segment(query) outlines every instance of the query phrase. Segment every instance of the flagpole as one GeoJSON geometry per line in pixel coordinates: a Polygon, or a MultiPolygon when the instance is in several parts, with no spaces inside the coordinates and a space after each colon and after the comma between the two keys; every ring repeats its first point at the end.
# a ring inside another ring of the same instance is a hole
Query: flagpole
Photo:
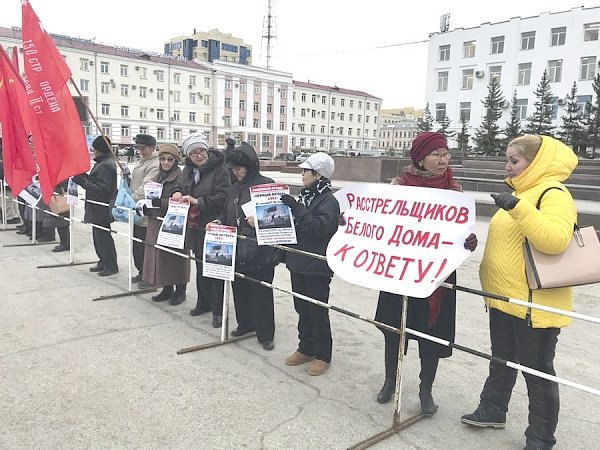
{"type": "Polygon", "coordinates": [[[94,122],[110,152],[111,155],[116,162],[120,166],[120,162],[107,138],[103,132],[101,127],[97,120],[80,90],[75,82],[71,76],[70,78],[70,82],[77,92],[82,102],[85,106],[88,113],[94,122]]]}

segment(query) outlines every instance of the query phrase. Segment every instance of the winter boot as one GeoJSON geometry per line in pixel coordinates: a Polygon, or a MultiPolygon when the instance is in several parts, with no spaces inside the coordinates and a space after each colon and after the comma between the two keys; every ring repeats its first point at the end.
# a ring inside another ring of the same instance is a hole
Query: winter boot
{"type": "Polygon", "coordinates": [[[153,302],[159,302],[167,300],[171,298],[173,294],[174,290],[173,286],[164,286],[161,292],[157,295],[156,296],[152,296],[151,298],[153,302]]]}
{"type": "Polygon", "coordinates": [[[394,347],[395,343],[388,342],[386,338],[385,347],[385,380],[381,389],[378,393],[376,399],[378,403],[383,404],[388,403],[392,398],[395,392],[398,357],[398,345],[394,347]]]}
{"type": "Polygon", "coordinates": [[[176,288],[174,293],[169,302],[170,305],[178,305],[186,300],[186,288],[187,284],[179,284],[181,285],[176,285],[176,288]]]}
{"type": "Polygon", "coordinates": [[[436,375],[439,359],[440,358],[421,358],[421,371],[419,376],[421,381],[419,387],[419,397],[421,405],[421,411],[426,416],[432,416],[437,411],[438,407],[434,402],[432,395],[432,386],[436,375]]]}

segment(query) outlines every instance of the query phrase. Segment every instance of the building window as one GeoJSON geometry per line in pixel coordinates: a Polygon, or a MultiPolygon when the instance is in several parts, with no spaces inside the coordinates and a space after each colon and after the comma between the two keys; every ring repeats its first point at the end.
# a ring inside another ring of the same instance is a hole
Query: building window
{"type": "Polygon", "coordinates": [[[239,109],[241,110],[245,110],[246,108],[246,101],[244,100],[240,100],[239,105],[239,109]]]}
{"type": "Polygon", "coordinates": [[[562,77],[562,60],[552,60],[548,62],[548,72],[549,82],[560,82],[562,77]]]}
{"type": "Polygon", "coordinates": [[[110,87],[110,83],[108,82],[101,82],[101,93],[104,94],[109,94],[110,87]]]}
{"type": "Polygon", "coordinates": [[[175,121],[179,122],[180,120],[180,111],[175,110],[174,112],[173,110],[173,115],[172,120],[175,121]]]}
{"type": "Polygon", "coordinates": [[[305,124],[300,124],[298,125],[299,129],[299,132],[305,132],[305,124]]]}
{"type": "Polygon", "coordinates": [[[518,77],[517,84],[520,85],[529,85],[530,83],[532,63],[522,63],[518,65],[518,77]]]}
{"type": "Polygon", "coordinates": [[[129,106],[122,105],[121,108],[121,117],[125,117],[123,118],[129,117],[129,106]]]}
{"type": "Polygon", "coordinates": [[[333,97],[331,99],[331,104],[332,106],[336,106],[336,99],[337,98],[333,97]]]}
{"type": "Polygon", "coordinates": [[[491,40],[491,54],[502,54],[504,50],[504,46],[505,38],[504,36],[498,36],[496,37],[492,37],[491,40]]]}
{"type": "Polygon", "coordinates": [[[597,41],[599,38],[600,22],[595,23],[584,24],[584,41],[597,41]]]}
{"type": "Polygon", "coordinates": [[[335,112],[332,111],[331,114],[331,120],[335,120],[335,112]]]}
{"type": "Polygon", "coordinates": [[[448,61],[450,58],[450,45],[442,45],[444,46],[439,46],[439,61],[448,61]]]}
{"type": "Polygon", "coordinates": [[[582,96],[577,96],[576,99],[578,108],[578,112],[584,114],[582,115],[586,116],[591,112],[592,106],[592,95],[584,95],[582,96]]]}
{"type": "Polygon", "coordinates": [[[173,101],[176,102],[180,102],[180,91],[173,91],[173,101]]]}
{"type": "Polygon", "coordinates": [[[441,122],[446,114],[446,104],[444,103],[436,103],[436,110],[435,112],[436,116],[436,120],[437,122],[441,122]]]}
{"type": "Polygon", "coordinates": [[[190,75],[189,78],[189,85],[192,86],[196,86],[196,76],[190,75]]]}
{"type": "Polygon", "coordinates": [[[474,69],[466,69],[462,71],[462,89],[465,89],[469,90],[473,88],[473,83],[474,69]]]}
{"type": "Polygon", "coordinates": [[[102,124],[102,133],[107,136],[111,136],[111,125],[107,124],[102,124]]]}
{"type": "Polygon", "coordinates": [[[181,140],[181,129],[174,129],[173,132],[173,136],[174,140],[181,140]]]}
{"type": "Polygon", "coordinates": [[[103,74],[109,74],[109,63],[107,62],[102,61],[100,64],[100,73],[103,74]]]}
{"type": "Polygon", "coordinates": [[[226,80],[225,83],[225,90],[230,91],[232,90],[232,82],[230,80],[226,80]]]}
{"type": "MultiPolygon", "coordinates": [[[[254,88],[254,94],[256,95],[260,95],[261,93],[261,85],[255,85],[254,88]]],[[[304,98],[303,97],[303,101],[305,101],[305,94],[303,94],[304,98]]]]}
{"type": "Polygon", "coordinates": [[[157,100],[164,100],[164,89],[157,89],[156,92],[157,100]]]}
{"type": "Polygon", "coordinates": [[[204,104],[205,106],[209,106],[210,105],[210,101],[211,99],[210,95],[206,95],[205,93],[204,98],[204,104]]]}
{"type": "Polygon", "coordinates": [[[162,82],[164,81],[164,71],[160,70],[155,70],[157,81],[162,82]]]}
{"type": "Polygon", "coordinates": [[[490,80],[495,79],[499,85],[501,81],[501,74],[502,66],[490,66],[489,69],[489,76],[490,80]]]}
{"type": "Polygon", "coordinates": [[[84,79],[80,79],[80,90],[85,92],[89,91],[89,80],[84,79]]]}
{"type": "Polygon", "coordinates": [[[128,75],[128,65],[120,65],[120,75],[124,77],[127,77],[128,75]]]}
{"type": "Polygon", "coordinates": [[[240,117],[239,120],[239,126],[241,127],[245,127],[246,125],[246,119],[242,117],[240,117]]]}
{"type": "Polygon", "coordinates": [[[104,115],[110,115],[110,105],[108,104],[102,104],[101,107],[101,114],[104,115]]]}
{"type": "Polygon", "coordinates": [[[87,59],[81,58],[80,61],[80,70],[83,71],[89,71],[89,62],[91,62],[87,59]]]}
{"type": "Polygon", "coordinates": [[[140,86],[138,93],[139,91],[139,97],[142,98],[147,98],[147,88],[142,86],[141,88],[140,86]]]}
{"type": "Polygon", "coordinates": [[[322,104],[325,105],[327,104],[327,97],[323,95],[321,99],[322,99],[322,104]]]}
{"type": "Polygon", "coordinates": [[[267,106],[267,113],[272,113],[272,104],[268,103],[267,106]]]}
{"type": "Polygon", "coordinates": [[[279,126],[279,130],[281,131],[285,131],[286,130],[286,126],[285,122],[281,121],[283,122],[280,122],[279,126]]]}
{"type": "Polygon", "coordinates": [[[518,113],[518,118],[521,120],[526,120],[527,118],[527,111],[528,99],[517,99],[516,101],[516,105],[518,113]]]}
{"type": "Polygon", "coordinates": [[[225,98],[224,101],[224,107],[227,108],[231,108],[231,98],[225,98]]]}
{"type": "Polygon", "coordinates": [[[281,149],[283,148],[284,142],[284,137],[282,136],[276,136],[276,148],[281,149]]]}
{"type": "Polygon", "coordinates": [[[196,93],[190,93],[189,96],[189,103],[192,104],[196,104],[196,93]]]}
{"type": "Polygon", "coordinates": [[[204,113],[204,124],[210,124],[210,113],[204,113]]]}
{"type": "Polygon", "coordinates": [[[122,125],[121,128],[121,137],[129,137],[130,135],[130,127],[127,125],[122,125]]]}
{"type": "Polygon", "coordinates": [[[260,103],[258,102],[253,102],[253,111],[257,112],[260,111],[260,103]]]}
{"type": "Polygon", "coordinates": [[[592,80],[595,78],[596,56],[590,56],[581,58],[580,77],[581,80],[592,80]]]}
{"type": "Polygon", "coordinates": [[[344,113],[340,113],[339,116],[340,121],[344,121],[345,115],[344,113]]]}
{"type": "Polygon", "coordinates": [[[558,115],[558,97],[552,97],[551,100],[551,112],[550,116],[552,119],[556,119],[558,115]]]}
{"type": "Polygon", "coordinates": [[[353,120],[353,114],[349,114],[349,122],[352,122],[353,120]]]}
{"type": "Polygon", "coordinates": [[[323,125],[321,125],[320,132],[321,134],[325,134],[325,126],[323,125]]]}
{"type": "Polygon", "coordinates": [[[255,128],[259,128],[260,126],[259,119],[253,119],[253,127],[255,128]]]}
{"type": "Polygon", "coordinates": [[[121,96],[129,96],[129,85],[123,84],[121,86],[121,96]]]}
{"type": "Polygon", "coordinates": [[[173,73],[173,83],[176,84],[180,84],[181,82],[181,74],[176,72],[177,73],[173,73]]]}
{"type": "Polygon", "coordinates": [[[552,28],[551,31],[551,41],[550,45],[553,46],[560,46],[565,45],[566,39],[566,27],[560,27],[556,28],[552,28]]]}
{"type": "Polygon", "coordinates": [[[285,115],[286,113],[286,107],[285,105],[281,105],[280,108],[280,115],[285,115]]]}
{"type": "Polygon", "coordinates": [[[311,97],[311,99],[312,103],[316,103],[317,99],[317,98],[316,94],[312,94],[311,97]]]}
{"type": "Polygon", "coordinates": [[[140,79],[147,79],[147,68],[141,68],[140,75],[140,79]]]}
{"type": "Polygon", "coordinates": [[[521,33],[521,50],[529,50],[534,49],[535,43],[535,31],[529,31],[531,32],[527,32],[521,33]]]}
{"type": "MultiPolygon", "coordinates": [[[[140,119],[146,119],[147,117],[147,107],[140,107],[140,115],[139,113],[140,119]]],[[[140,132],[141,134],[141,131],[140,132]]]]}
{"type": "Polygon", "coordinates": [[[224,116],[223,118],[224,126],[231,126],[231,116],[224,116]]]}
{"type": "Polygon", "coordinates": [[[441,71],[439,72],[438,73],[438,78],[437,91],[447,91],[448,87],[448,71],[441,71]]]}
{"type": "Polygon", "coordinates": [[[189,112],[189,122],[191,123],[195,123],[196,121],[196,112],[189,112]]]}
{"type": "Polygon", "coordinates": [[[475,41],[468,41],[463,43],[463,58],[471,58],[475,56],[475,52],[476,46],[475,41]]]}
{"type": "Polygon", "coordinates": [[[157,109],[156,112],[156,119],[159,120],[164,120],[164,109],[157,109]]]}
{"type": "Polygon", "coordinates": [[[271,129],[273,128],[272,121],[273,120],[267,120],[266,123],[266,127],[267,129],[271,129]]]}
{"type": "Polygon", "coordinates": [[[343,107],[345,106],[345,99],[342,98],[340,101],[340,106],[343,107]]]}
{"type": "Polygon", "coordinates": [[[311,110],[311,116],[312,118],[316,118],[317,111],[315,110],[311,110]]]}
{"type": "Polygon", "coordinates": [[[139,133],[144,134],[148,134],[148,127],[144,126],[140,126],[139,129],[139,133]]]}
{"type": "Polygon", "coordinates": [[[460,120],[463,121],[470,121],[471,107],[471,102],[460,102],[460,120]]]}
{"type": "Polygon", "coordinates": [[[206,88],[210,88],[210,81],[211,81],[209,77],[205,77],[204,80],[204,87],[206,88]]]}
{"type": "Polygon", "coordinates": [[[165,129],[163,128],[157,128],[157,139],[165,139],[165,129]]]}

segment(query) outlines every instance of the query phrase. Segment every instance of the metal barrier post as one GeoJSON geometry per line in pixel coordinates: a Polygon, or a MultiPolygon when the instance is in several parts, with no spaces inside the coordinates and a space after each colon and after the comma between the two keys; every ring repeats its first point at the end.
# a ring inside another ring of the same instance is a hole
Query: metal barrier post
{"type": "Polygon", "coordinates": [[[133,244],[134,231],[133,210],[129,208],[128,213],[128,234],[129,232],[128,239],[128,291],[132,292],[133,288],[132,287],[132,274],[133,244]]]}

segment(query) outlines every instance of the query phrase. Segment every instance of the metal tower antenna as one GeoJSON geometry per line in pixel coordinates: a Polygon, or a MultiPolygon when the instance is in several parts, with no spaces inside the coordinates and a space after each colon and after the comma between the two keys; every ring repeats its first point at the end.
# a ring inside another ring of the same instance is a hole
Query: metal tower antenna
{"type": "Polygon", "coordinates": [[[275,21],[275,17],[273,13],[273,6],[274,0],[267,0],[267,14],[264,19],[263,28],[263,32],[262,39],[267,41],[266,46],[266,60],[267,58],[266,66],[267,70],[271,68],[271,58],[272,40],[276,39],[276,31],[275,33],[276,26],[275,21]]]}

